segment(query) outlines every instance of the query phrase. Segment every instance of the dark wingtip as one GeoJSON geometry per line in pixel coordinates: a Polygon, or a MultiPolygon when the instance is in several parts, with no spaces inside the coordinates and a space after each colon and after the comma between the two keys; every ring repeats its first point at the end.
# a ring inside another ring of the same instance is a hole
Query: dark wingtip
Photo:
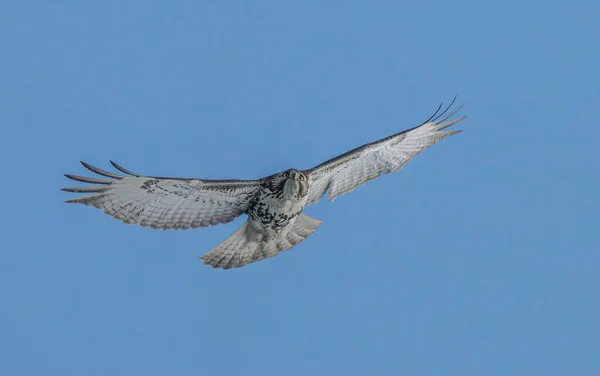
{"type": "Polygon", "coordinates": [[[457,95],[455,95],[455,96],[451,102],[444,110],[444,111],[434,118],[432,121],[435,122],[443,116],[452,106],[455,102],[457,98],[457,95]]]}
{"type": "MultiPolygon", "coordinates": [[[[448,106],[440,113],[440,109],[441,109],[443,105],[443,101],[442,104],[441,102],[434,114],[430,116],[431,117],[426,120],[419,125],[423,125],[428,123],[432,121],[436,122],[445,115],[448,111],[454,104],[455,103],[457,98],[459,97],[456,94],[448,106]]],[[[451,113],[453,114],[456,113],[456,110],[451,113]]],[[[462,105],[458,108],[460,109],[463,105],[462,105]]],[[[447,117],[443,119],[446,119],[450,116],[447,116],[447,117]]]]}
{"type": "Polygon", "coordinates": [[[83,161],[79,162],[87,169],[92,172],[102,176],[109,177],[115,179],[119,179],[123,178],[123,176],[109,172],[93,166],[83,161]]]}
{"type": "Polygon", "coordinates": [[[101,179],[98,178],[81,176],[69,174],[64,174],[64,176],[70,179],[75,181],[89,183],[106,185],[111,183],[111,180],[101,179]]]}
{"type": "Polygon", "coordinates": [[[121,166],[112,160],[109,160],[109,161],[113,167],[114,167],[118,170],[124,173],[132,176],[139,177],[140,175],[133,172],[121,166]]]}
{"type": "Polygon", "coordinates": [[[67,178],[68,178],[72,180],[79,181],[78,178],[78,176],[71,174],[62,174],[67,178]]]}
{"type": "Polygon", "coordinates": [[[429,117],[431,118],[429,118],[420,125],[422,125],[427,123],[431,121],[438,113],[443,105],[443,101],[438,107],[434,114],[429,117]]]}

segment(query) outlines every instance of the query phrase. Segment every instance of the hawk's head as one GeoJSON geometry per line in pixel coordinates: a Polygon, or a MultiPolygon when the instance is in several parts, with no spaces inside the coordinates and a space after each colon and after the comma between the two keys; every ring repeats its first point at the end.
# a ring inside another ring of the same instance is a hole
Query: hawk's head
{"type": "Polygon", "coordinates": [[[293,169],[289,169],[268,177],[265,182],[270,191],[284,198],[295,199],[299,199],[305,197],[308,192],[308,176],[304,171],[293,169]]]}

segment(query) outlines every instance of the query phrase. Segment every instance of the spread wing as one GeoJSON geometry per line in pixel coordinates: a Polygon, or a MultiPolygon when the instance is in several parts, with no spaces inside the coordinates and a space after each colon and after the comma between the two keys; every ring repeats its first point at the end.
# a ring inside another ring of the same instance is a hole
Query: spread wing
{"type": "Polygon", "coordinates": [[[80,203],[102,209],[105,213],[126,223],[138,224],[145,227],[168,229],[184,229],[202,227],[229,222],[246,211],[251,198],[258,192],[259,182],[255,180],[210,180],[152,177],[138,175],[111,161],[112,166],[126,175],[112,173],[81,162],[87,169],[108,179],[77,176],[66,174],[65,176],[73,180],[95,184],[91,186],[65,188],[61,189],[68,192],[92,194],[68,200],[67,203],[80,203]]]}
{"type": "Polygon", "coordinates": [[[465,116],[452,120],[451,119],[460,109],[462,105],[444,117],[444,115],[453,104],[454,100],[441,114],[437,115],[442,105],[438,109],[434,115],[420,125],[374,142],[363,145],[327,161],[306,171],[309,175],[309,190],[307,204],[316,202],[329,190],[328,200],[332,201],[338,196],[351,191],[371,180],[375,179],[381,175],[397,171],[415,156],[442,139],[461,132],[461,130],[442,131],[467,117],[465,116]]]}

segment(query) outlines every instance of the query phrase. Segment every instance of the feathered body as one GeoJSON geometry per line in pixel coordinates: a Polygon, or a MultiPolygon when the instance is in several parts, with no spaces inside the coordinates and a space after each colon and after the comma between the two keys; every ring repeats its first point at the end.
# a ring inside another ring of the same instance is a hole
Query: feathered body
{"type": "Polygon", "coordinates": [[[248,219],[246,223],[224,242],[217,247],[201,257],[209,265],[226,269],[277,255],[279,252],[288,250],[314,232],[322,222],[301,214],[305,205],[308,192],[308,177],[305,172],[291,169],[263,179],[255,196],[250,200],[247,213],[248,219]]]}
{"type": "Polygon", "coordinates": [[[115,174],[81,162],[87,169],[108,179],[66,175],[69,179],[94,184],[93,186],[64,188],[67,192],[86,193],[90,194],[66,201],[93,206],[124,222],[164,229],[185,229],[208,226],[229,222],[243,214],[247,214],[248,220],[228,238],[212,250],[200,257],[206,264],[226,269],[241,266],[276,255],[293,247],[315,232],[322,222],[308,216],[302,212],[305,206],[318,201],[327,192],[330,201],[381,175],[397,171],[416,155],[435,143],[460,131],[442,131],[467,116],[448,121],[461,107],[444,116],[454,101],[439,115],[435,114],[421,125],[368,144],[363,145],[307,170],[290,169],[258,180],[211,180],[153,177],[138,175],[111,161],[112,165],[125,175],[115,174]]]}
{"type": "Polygon", "coordinates": [[[248,208],[248,219],[254,228],[259,229],[271,230],[277,232],[285,231],[293,222],[294,218],[298,216],[304,207],[308,191],[308,178],[305,173],[295,170],[287,170],[272,177],[265,180],[261,185],[257,195],[250,202],[248,208]]]}

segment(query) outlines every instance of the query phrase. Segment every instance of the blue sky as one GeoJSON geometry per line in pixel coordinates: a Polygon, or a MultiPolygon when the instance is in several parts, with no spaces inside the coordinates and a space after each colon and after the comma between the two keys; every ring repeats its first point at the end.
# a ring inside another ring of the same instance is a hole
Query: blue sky
{"type": "Polygon", "coordinates": [[[598,2],[364,1],[299,2],[171,1],[38,2],[22,0],[0,4],[0,39],[2,43],[0,106],[3,214],[0,278],[0,373],[4,375],[527,375],[591,375],[600,373],[599,351],[600,175],[598,157],[600,86],[598,2]],[[401,172],[381,178],[331,203],[324,201],[307,209],[307,214],[326,222],[314,236],[284,255],[236,270],[213,270],[196,259],[243,224],[243,218],[227,225],[185,232],[164,232],[123,225],[92,208],[62,203],[71,196],[58,189],[71,184],[61,173],[85,174],[79,159],[108,169],[109,158],[141,174],[211,178],[256,178],[290,167],[307,168],[356,146],[418,124],[457,93],[469,118],[459,125],[466,131],[432,147],[409,163],[401,172]]]}

